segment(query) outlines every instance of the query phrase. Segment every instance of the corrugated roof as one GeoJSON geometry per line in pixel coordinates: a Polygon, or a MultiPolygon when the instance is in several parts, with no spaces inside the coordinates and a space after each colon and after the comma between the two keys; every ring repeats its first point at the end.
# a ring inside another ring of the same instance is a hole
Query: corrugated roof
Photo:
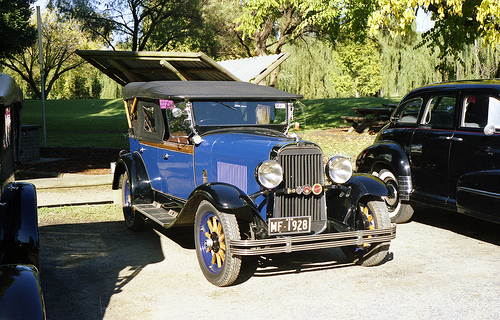
{"type": "Polygon", "coordinates": [[[258,83],[262,80],[285,60],[289,57],[290,53],[283,53],[279,54],[255,57],[233,60],[226,60],[217,63],[243,81],[248,82],[258,83]]]}
{"type": "Polygon", "coordinates": [[[130,82],[145,81],[172,80],[190,80],[233,81],[242,81],[223,67],[204,54],[202,53],[186,53],[172,52],[124,51],[82,50],[77,50],[76,53],[121,85],[125,85],[130,82]]]}
{"type": "Polygon", "coordinates": [[[174,80],[203,81],[241,81],[258,83],[268,75],[288,57],[288,53],[233,60],[222,61],[218,63],[202,53],[131,51],[76,50],[77,54],[121,85],[123,86],[130,82],[174,80]]]}

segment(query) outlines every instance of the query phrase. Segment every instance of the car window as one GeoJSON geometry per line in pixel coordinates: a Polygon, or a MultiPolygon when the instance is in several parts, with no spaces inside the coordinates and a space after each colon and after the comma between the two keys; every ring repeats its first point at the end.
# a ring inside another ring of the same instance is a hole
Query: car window
{"type": "Polygon", "coordinates": [[[395,122],[403,123],[408,124],[416,124],[423,100],[420,98],[415,98],[402,103],[398,108],[393,118],[395,122]]]}
{"type": "Polygon", "coordinates": [[[245,125],[284,125],[287,121],[287,107],[285,102],[267,101],[193,101],[194,116],[197,125],[206,126],[245,125]]]}
{"type": "Polygon", "coordinates": [[[494,100],[498,101],[494,97],[490,104],[490,97],[485,94],[472,94],[465,96],[463,102],[463,106],[461,118],[461,127],[474,128],[484,128],[488,123],[489,109],[492,109],[492,114],[494,113],[495,105],[494,100]],[[491,107],[489,108],[489,104],[491,107]]]}
{"type": "Polygon", "coordinates": [[[422,124],[434,126],[439,127],[451,128],[454,126],[454,122],[456,105],[456,96],[434,96],[429,99],[425,112],[422,119],[422,124]]]}
{"type": "Polygon", "coordinates": [[[494,97],[490,97],[489,100],[488,119],[487,124],[489,125],[493,125],[496,129],[500,128],[500,100],[494,97]]]}
{"type": "Polygon", "coordinates": [[[162,110],[166,110],[166,115],[168,126],[168,131],[169,137],[187,137],[191,132],[189,117],[191,116],[190,103],[184,101],[175,103],[171,100],[160,100],[160,105],[162,110]]]}

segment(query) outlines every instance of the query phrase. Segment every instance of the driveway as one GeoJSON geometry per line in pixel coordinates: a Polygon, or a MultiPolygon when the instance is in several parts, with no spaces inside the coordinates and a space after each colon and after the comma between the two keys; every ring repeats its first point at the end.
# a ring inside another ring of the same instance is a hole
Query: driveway
{"type": "Polygon", "coordinates": [[[193,233],[191,229],[160,231],[150,228],[143,232],[134,233],[127,230],[117,206],[116,216],[105,222],[71,223],[55,224],[40,222],[42,288],[45,296],[48,319],[307,319],[500,319],[500,226],[444,211],[425,209],[417,211],[413,222],[397,226],[397,238],[392,242],[388,261],[379,266],[368,268],[355,266],[348,262],[339,248],[271,256],[247,261],[246,270],[237,285],[226,288],[215,287],[205,280],[198,266],[194,248],[193,233]]]}

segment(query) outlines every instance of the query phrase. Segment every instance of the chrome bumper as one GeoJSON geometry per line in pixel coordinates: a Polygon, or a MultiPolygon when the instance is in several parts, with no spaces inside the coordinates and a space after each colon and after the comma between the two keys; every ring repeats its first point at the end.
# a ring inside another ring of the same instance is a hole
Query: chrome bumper
{"type": "Polygon", "coordinates": [[[230,240],[231,254],[244,256],[263,255],[281,253],[288,253],[297,251],[301,251],[339,247],[350,246],[354,245],[359,246],[370,243],[377,243],[386,242],[395,239],[396,235],[396,224],[393,224],[391,228],[368,230],[363,230],[348,232],[322,234],[302,236],[290,236],[257,240],[230,240]]]}

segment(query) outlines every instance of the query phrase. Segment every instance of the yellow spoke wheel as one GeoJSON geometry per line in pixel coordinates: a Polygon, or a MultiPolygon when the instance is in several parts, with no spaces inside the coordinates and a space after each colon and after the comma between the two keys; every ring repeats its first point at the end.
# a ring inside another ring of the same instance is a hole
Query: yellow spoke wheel
{"type": "Polygon", "coordinates": [[[238,224],[235,216],[218,211],[209,201],[202,201],[199,206],[196,214],[195,223],[195,242],[198,261],[203,273],[208,281],[218,286],[226,286],[232,284],[238,276],[241,266],[241,257],[231,255],[230,248],[227,244],[228,239],[239,240],[240,238],[238,224]]]}

